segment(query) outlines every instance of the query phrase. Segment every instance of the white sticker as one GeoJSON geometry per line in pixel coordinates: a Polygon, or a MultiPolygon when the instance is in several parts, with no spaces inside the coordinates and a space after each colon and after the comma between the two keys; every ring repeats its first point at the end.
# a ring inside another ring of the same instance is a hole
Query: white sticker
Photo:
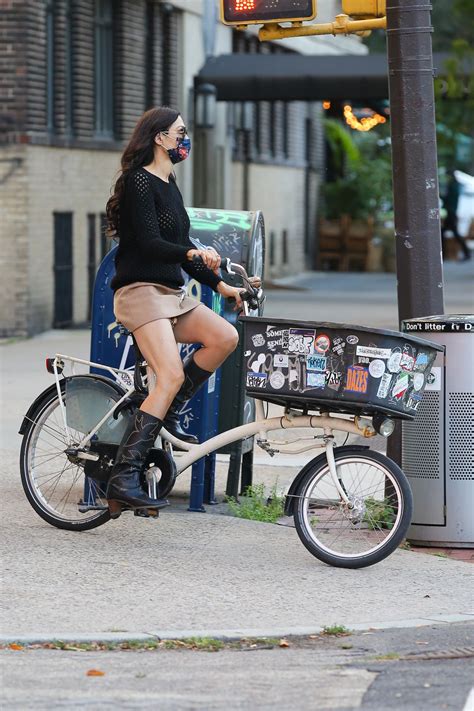
{"type": "Polygon", "coordinates": [[[289,360],[289,359],[288,355],[282,354],[275,354],[273,357],[273,363],[274,367],[288,368],[289,360]]]}
{"type": "Polygon", "coordinates": [[[285,378],[282,372],[280,371],[274,371],[270,376],[269,381],[270,379],[270,384],[273,389],[280,389],[284,386],[285,382],[285,378]]]}
{"type": "Polygon", "coordinates": [[[370,362],[368,367],[370,375],[375,378],[380,378],[384,374],[385,370],[385,364],[383,360],[377,359],[370,362]]]}
{"type": "Polygon", "coordinates": [[[413,377],[413,386],[415,391],[418,391],[422,389],[424,382],[424,374],[419,372],[416,372],[413,377]]]}
{"type": "Polygon", "coordinates": [[[262,354],[259,354],[257,360],[252,363],[250,367],[253,372],[258,373],[260,370],[260,366],[265,364],[266,356],[264,353],[260,353],[262,354]]]}
{"type": "Polygon", "coordinates": [[[393,351],[388,360],[387,367],[390,372],[395,373],[399,372],[402,355],[401,351],[393,351]]]}
{"type": "Polygon", "coordinates": [[[436,366],[431,368],[431,370],[427,377],[425,391],[441,391],[441,366],[436,366]]]}
{"type": "Polygon", "coordinates": [[[352,345],[356,344],[359,342],[359,338],[357,336],[353,335],[349,335],[346,339],[346,342],[352,345]]]}
{"type": "Polygon", "coordinates": [[[357,346],[356,351],[356,355],[360,356],[364,356],[372,358],[377,358],[388,359],[391,354],[391,349],[387,349],[374,347],[361,346],[357,346]]]}
{"type": "Polygon", "coordinates": [[[392,390],[392,396],[397,400],[401,400],[408,388],[409,382],[409,377],[407,373],[400,373],[398,377],[392,390]]]}
{"type": "Polygon", "coordinates": [[[209,394],[214,392],[215,388],[216,380],[216,372],[213,372],[211,376],[209,377],[208,382],[208,392],[209,394]]]}
{"type": "Polygon", "coordinates": [[[265,343],[265,339],[262,334],[256,334],[252,336],[252,341],[254,346],[256,347],[260,347],[264,345],[265,343]]]}
{"type": "Polygon", "coordinates": [[[403,353],[400,361],[400,365],[403,370],[408,371],[412,371],[414,367],[415,361],[415,359],[410,355],[406,353],[403,353]]]}
{"type": "Polygon", "coordinates": [[[391,382],[392,376],[385,372],[382,376],[380,384],[377,393],[377,397],[383,399],[387,397],[389,391],[389,387],[391,382]]]}
{"type": "Polygon", "coordinates": [[[248,350],[244,352],[244,356],[247,357],[251,355],[251,350],[248,350]]]}

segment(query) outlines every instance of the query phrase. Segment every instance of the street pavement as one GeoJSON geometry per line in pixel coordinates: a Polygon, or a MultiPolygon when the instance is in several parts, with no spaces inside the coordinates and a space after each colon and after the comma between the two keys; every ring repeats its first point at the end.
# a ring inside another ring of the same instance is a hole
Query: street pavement
{"type": "MultiPolygon", "coordinates": [[[[59,352],[88,357],[89,346],[87,330],[51,331],[34,338],[7,343],[0,348],[2,401],[0,417],[2,466],[0,476],[2,491],[1,543],[2,577],[0,623],[0,642],[58,639],[122,639],[202,636],[229,637],[308,635],[320,632],[324,626],[336,624],[357,630],[405,628],[406,634],[438,625],[445,635],[459,622],[463,631],[474,618],[471,564],[401,549],[377,566],[355,571],[327,567],[311,556],[301,544],[293,528],[243,520],[219,513],[188,513],[184,499],[189,486],[189,473],[182,474],[173,503],[156,521],[139,519],[128,514],[88,533],[66,532],[47,525],[29,506],[20,484],[18,457],[20,438],[17,433],[21,418],[33,398],[53,381],[44,368],[44,357],[59,352]]],[[[393,281],[392,275],[353,275],[307,274],[296,281],[308,290],[275,289],[269,292],[266,311],[269,315],[338,321],[389,327],[396,325],[395,295],[387,303],[386,290],[393,281]]],[[[124,709],[152,705],[167,686],[162,708],[247,708],[243,670],[231,677],[236,658],[224,655],[241,654],[248,670],[247,652],[225,652],[204,663],[195,655],[189,663],[189,685],[172,673],[176,665],[188,670],[188,652],[159,662],[162,684],[122,686],[113,675],[106,682],[117,691],[104,695],[96,679],[90,708],[102,708],[129,690],[124,709]],[[213,664],[221,665],[219,692],[211,684],[213,664]],[[203,697],[199,696],[201,675],[208,675],[203,697]],[[235,693],[236,704],[222,702],[224,691],[227,700],[235,693]]],[[[283,693],[283,679],[293,678],[292,695],[285,703],[294,704],[317,659],[307,650],[282,650],[264,651],[250,678],[258,702],[254,708],[275,708],[273,691],[283,693]]],[[[333,696],[313,707],[309,690],[299,708],[357,708],[378,673],[366,666],[345,676],[341,671],[341,660],[313,672],[312,690],[334,686],[333,696]]],[[[4,701],[12,708],[30,708],[23,701],[28,685],[19,693],[21,674],[28,672],[33,683],[58,652],[36,651],[11,659],[12,651],[2,653],[4,675],[12,680],[4,701]]],[[[472,311],[472,265],[452,264],[447,270],[447,313],[472,311]]],[[[264,452],[259,454],[253,480],[270,484],[277,478],[284,489],[310,454],[287,460],[288,464],[278,467],[264,452]]],[[[59,664],[52,682],[59,689],[65,676],[84,667],[79,654],[59,664]]],[[[143,655],[129,673],[128,680],[144,666],[145,679],[154,678],[156,667],[143,655]]],[[[366,708],[461,709],[462,705],[450,706],[371,705],[366,708]]],[[[227,462],[219,460],[216,494],[222,500],[227,462]]],[[[37,692],[34,708],[55,708],[46,692],[37,692]]],[[[459,685],[459,700],[467,695],[464,683],[459,685]]],[[[465,679],[461,660],[459,677],[465,679]]]]}

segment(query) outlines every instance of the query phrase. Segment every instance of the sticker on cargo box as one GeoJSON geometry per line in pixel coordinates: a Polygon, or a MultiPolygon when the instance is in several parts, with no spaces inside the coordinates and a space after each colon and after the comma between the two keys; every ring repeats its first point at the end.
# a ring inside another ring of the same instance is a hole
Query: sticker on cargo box
{"type": "Polygon", "coordinates": [[[415,372],[413,376],[413,387],[415,391],[419,391],[423,388],[424,382],[424,374],[419,372],[415,372]]]}
{"type": "Polygon", "coordinates": [[[441,391],[441,366],[434,366],[431,370],[427,377],[426,382],[425,391],[441,391]]]}
{"type": "Polygon", "coordinates": [[[263,373],[247,372],[246,383],[247,387],[251,388],[262,389],[266,387],[267,379],[268,375],[263,373]]]}
{"type": "Polygon", "coordinates": [[[324,388],[326,383],[326,377],[325,373],[307,372],[306,377],[306,383],[308,387],[324,388]]]}
{"type": "Polygon", "coordinates": [[[289,363],[289,359],[288,355],[284,354],[274,354],[273,359],[273,363],[274,367],[288,368],[289,363]]]}
{"type": "Polygon", "coordinates": [[[306,367],[308,371],[313,371],[324,372],[326,369],[327,358],[323,356],[315,355],[306,356],[306,367]]]}
{"type": "Polygon", "coordinates": [[[288,329],[279,329],[273,326],[267,326],[266,330],[267,348],[272,351],[274,351],[278,348],[279,350],[283,350],[287,349],[288,345],[288,329]]]}
{"type": "Polygon", "coordinates": [[[333,339],[333,343],[332,352],[340,356],[344,353],[345,346],[346,344],[342,337],[337,337],[333,339]]]}
{"type": "Polygon", "coordinates": [[[377,398],[384,399],[388,396],[389,389],[392,378],[392,375],[388,373],[384,373],[381,378],[381,383],[380,381],[379,387],[377,391],[377,398]]]}
{"type": "Polygon", "coordinates": [[[415,361],[414,357],[405,352],[402,355],[400,362],[400,366],[402,370],[408,371],[412,371],[414,367],[415,361]]]}
{"type": "Polygon", "coordinates": [[[367,392],[368,382],[368,370],[361,366],[350,366],[347,371],[345,390],[352,392],[364,394],[367,392]]]}
{"type": "Polygon", "coordinates": [[[280,389],[284,386],[285,382],[285,377],[281,371],[275,371],[270,375],[269,380],[270,384],[273,389],[280,389]]]}
{"type": "Polygon", "coordinates": [[[354,345],[358,343],[359,342],[359,338],[357,336],[353,335],[348,335],[346,339],[346,342],[351,345],[354,345]]]}
{"type": "Polygon", "coordinates": [[[399,374],[396,381],[391,393],[393,398],[398,401],[402,400],[408,388],[409,382],[409,377],[407,373],[404,372],[399,374]]]}
{"type": "Polygon", "coordinates": [[[368,346],[357,346],[356,351],[356,356],[363,356],[371,358],[386,359],[390,357],[391,353],[391,349],[380,348],[376,347],[368,346]]]}
{"type": "Polygon", "coordinates": [[[416,359],[414,367],[414,371],[423,372],[426,368],[427,367],[429,362],[429,358],[427,354],[423,352],[419,353],[416,359]]]}
{"type": "Polygon", "coordinates": [[[370,375],[374,378],[380,378],[384,373],[386,368],[384,360],[379,359],[375,359],[370,362],[368,368],[370,375]]]}
{"type": "Polygon", "coordinates": [[[315,353],[322,354],[326,354],[329,349],[330,345],[330,338],[325,334],[321,334],[316,337],[314,345],[314,349],[315,353]]]}
{"type": "Polygon", "coordinates": [[[342,377],[342,373],[337,371],[326,371],[326,383],[327,387],[337,391],[341,385],[342,377]]]}
{"type": "Polygon", "coordinates": [[[309,355],[314,353],[314,347],[315,331],[306,329],[289,329],[288,348],[289,353],[295,353],[303,355],[309,355]]]}
{"type": "Polygon", "coordinates": [[[402,356],[401,350],[393,350],[388,360],[387,367],[388,371],[392,373],[396,373],[400,371],[400,364],[402,356]]]}
{"type": "Polygon", "coordinates": [[[255,347],[260,347],[265,345],[265,339],[263,335],[261,334],[256,334],[251,337],[252,338],[252,342],[255,347]]]}

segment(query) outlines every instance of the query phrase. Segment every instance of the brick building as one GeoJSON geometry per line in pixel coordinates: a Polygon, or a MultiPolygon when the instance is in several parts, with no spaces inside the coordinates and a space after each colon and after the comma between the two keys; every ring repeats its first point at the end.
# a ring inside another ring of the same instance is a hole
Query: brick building
{"type": "MultiPolygon", "coordinates": [[[[91,291],[97,266],[108,248],[103,233],[104,208],[119,164],[120,153],[142,111],[154,105],[165,104],[179,107],[185,117],[192,114],[190,92],[194,76],[204,62],[203,0],[37,0],[0,0],[0,301],[1,305],[0,336],[29,335],[46,329],[85,323],[89,320],[91,291]]],[[[323,145],[319,104],[306,102],[259,102],[254,104],[254,128],[251,134],[249,208],[264,210],[268,242],[267,273],[291,273],[307,267],[309,225],[314,224],[318,186],[323,168],[323,145]]],[[[216,133],[222,159],[223,187],[215,207],[242,208],[242,149],[239,136],[233,131],[229,108],[220,104],[216,133]]],[[[219,24],[215,26],[214,53],[294,51],[299,43],[261,46],[252,33],[241,34],[219,24]]],[[[178,179],[187,205],[192,205],[192,160],[178,168],[178,179]]],[[[357,43],[333,44],[332,52],[357,51],[357,43]]],[[[311,47],[305,39],[298,50],[311,47]]]]}

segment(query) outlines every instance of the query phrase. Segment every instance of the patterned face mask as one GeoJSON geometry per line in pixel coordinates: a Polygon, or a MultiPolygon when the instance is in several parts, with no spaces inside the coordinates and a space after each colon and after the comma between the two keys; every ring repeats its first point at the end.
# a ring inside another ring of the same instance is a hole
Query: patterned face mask
{"type": "Polygon", "coordinates": [[[166,149],[172,163],[175,164],[180,162],[186,159],[189,155],[191,148],[191,140],[188,136],[178,139],[178,142],[176,148],[166,149]]]}

